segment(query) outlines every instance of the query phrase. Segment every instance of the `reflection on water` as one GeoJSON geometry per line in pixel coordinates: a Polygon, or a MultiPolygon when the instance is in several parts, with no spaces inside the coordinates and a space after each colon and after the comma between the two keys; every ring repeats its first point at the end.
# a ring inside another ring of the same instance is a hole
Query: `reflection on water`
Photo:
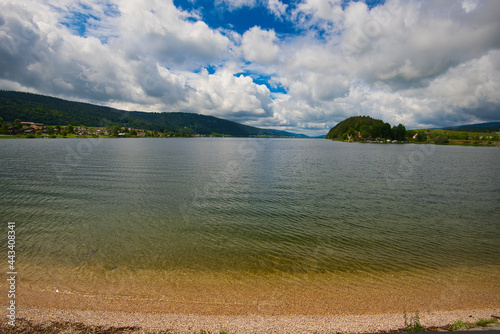
{"type": "Polygon", "coordinates": [[[440,273],[460,267],[462,271],[487,266],[496,274],[500,265],[500,164],[500,150],[493,148],[434,146],[426,151],[417,145],[346,144],[323,140],[246,139],[109,139],[83,144],[84,140],[0,140],[0,182],[2,190],[0,213],[4,220],[17,222],[19,265],[26,281],[35,286],[60,286],[83,293],[98,293],[108,286],[116,292],[122,282],[129,293],[147,280],[151,286],[206,280],[222,282],[252,279],[312,282],[316,279],[343,282],[343,287],[359,278],[382,284],[388,279],[393,285],[400,272],[423,280],[439,277],[440,273]]]}

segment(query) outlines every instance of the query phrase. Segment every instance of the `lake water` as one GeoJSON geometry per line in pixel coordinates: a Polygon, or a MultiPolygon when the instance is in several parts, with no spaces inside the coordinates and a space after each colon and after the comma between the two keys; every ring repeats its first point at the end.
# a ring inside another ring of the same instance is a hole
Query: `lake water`
{"type": "MultiPolygon", "coordinates": [[[[479,278],[494,282],[500,271],[500,150],[495,148],[398,144],[353,144],[311,139],[200,138],[196,139],[68,139],[0,140],[0,216],[6,227],[8,221],[16,221],[18,270],[27,288],[64,291],[86,295],[126,296],[131,298],[163,294],[162,286],[176,286],[184,290],[211,282],[213,291],[250,278],[257,285],[276,281],[299,282],[303,286],[318,279],[349,288],[360,276],[379,286],[399,284],[410,277],[423,282],[435,282],[455,272],[467,273],[470,283],[479,278]]],[[[6,232],[0,241],[6,245],[6,232]]],[[[193,290],[188,298],[198,295],[193,290]]]]}

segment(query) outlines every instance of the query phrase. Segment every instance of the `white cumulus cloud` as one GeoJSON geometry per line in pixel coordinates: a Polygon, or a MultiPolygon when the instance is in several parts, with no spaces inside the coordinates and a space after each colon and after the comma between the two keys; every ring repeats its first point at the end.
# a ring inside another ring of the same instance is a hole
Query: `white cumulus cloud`
{"type": "Polygon", "coordinates": [[[264,64],[271,64],[277,62],[279,58],[279,54],[280,50],[278,45],[276,45],[277,39],[275,32],[272,30],[264,30],[256,26],[244,33],[242,40],[242,46],[246,60],[264,64]]]}

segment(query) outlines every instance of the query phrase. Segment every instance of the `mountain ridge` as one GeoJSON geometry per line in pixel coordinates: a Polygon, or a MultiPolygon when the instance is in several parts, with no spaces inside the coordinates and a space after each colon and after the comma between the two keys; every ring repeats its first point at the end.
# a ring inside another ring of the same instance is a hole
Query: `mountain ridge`
{"type": "Polygon", "coordinates": [[[484,123],[470,124],[455,126],[453,126],[441,128],[441,130],[461,131],[476,132],[483,132],[500,131],[500,122],[486,122],[484,123]]]}
{"type": "Polygon", "coordinates": [[[82,125],[92,127],[100,127],[114,125],[126,126],[139,129],[162,131],[188,131],[192,133],[205,135],[218,134],[240,137],[260,136],[283,137],[296,137],[307,138],[307,136],[279,130],[259,128],[212,116],[191,113],[177,112],[157,112],[127,111],[105,106],[82,102],[77,102],[49,96],[24,92],[0,90],[0,117],[7,122],[12,122],[16,119],[27,121],[43,123],[49,125],[66,125],[71,124],[77,126],[82,125]]]}

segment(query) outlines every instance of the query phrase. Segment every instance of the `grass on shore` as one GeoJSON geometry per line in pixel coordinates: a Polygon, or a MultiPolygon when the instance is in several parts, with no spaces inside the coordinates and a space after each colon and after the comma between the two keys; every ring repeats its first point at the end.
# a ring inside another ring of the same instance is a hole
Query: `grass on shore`
{"type": "Polygon", "coordinates": [[[454,331],[470,329],[476,327],[484,327],[488,325],[489,324],[497,323],[498,319],[491,317],[493,318],[487,319],[481,319],[477,321],[474,323],[468,322],[464,322],[460,320],[455,321],[451,326],[451,330],[454,331]]]}
{"type": "Polygon", "coordinates": [[[412,316],[408,317],[405,310],[404,315],[404,319],[405,323],[404,332],[424,332],[425,330],[424,326],[421,325],[419,315],[417,311],[415,315],[416,316],[412,316]]]}
{"type": "Polygon", "coordinates": [[[417,129],[416,132],[421,131],[440,134],[450,136],[458,136],[462,135],[466,132],[469,136],[476,137],[482,137],[486,138],[490,136],[494,136],[496,135],[490,132],[476,132],[460,131],[452,130],[432,129],[417,129]]]}
{"type": "MultiPolygon", "coordinates": [[[[0,135],[0,139],[34,139],[36,138],[41,139],[45,139],[66,138],[99,138],[97,137],[87,136],[83,136],[72,134],[63,137],[62,135],[54,136],[56,135],[43,135],[39,136],[31,135],[26,135],[22,134],[24,135],[0,135]]],[[[100,137],[103,138],[109,138],[106,136],[107,137],[102,136],[100,137]]]]}
{"type": "Polygon", "coordinates": [[[498,323],[498,319],[493,317],[486,319],[480,319],[474,323],[470,322],[463,322],[462,320],[458,320],[451,324],[445,326],[437,327],[426,327],[421,325],[419,316],[418,312],[413,316],[408,317],[405,311],[404,314],[404,319],[405,323],[404,328],[399,329],[391,332],[423,332],[448,331],[455,331],[466,330],[478,327],[485,327],[490,324],[498,323]]]}

